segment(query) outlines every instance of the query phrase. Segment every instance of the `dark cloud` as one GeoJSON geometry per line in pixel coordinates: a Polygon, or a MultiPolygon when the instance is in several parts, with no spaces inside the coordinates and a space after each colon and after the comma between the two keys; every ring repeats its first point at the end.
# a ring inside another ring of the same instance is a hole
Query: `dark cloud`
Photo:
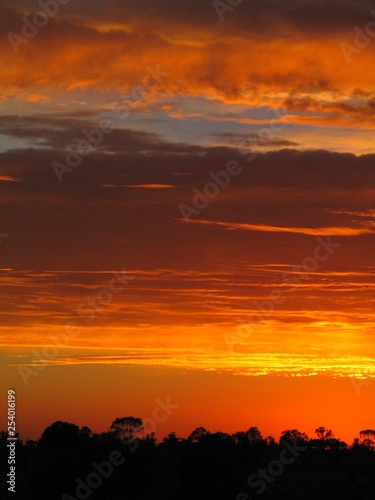
{"type": "Polygon", "coordinates": [[[243,133],[223,132],[219,133],[213,133],[209,136],[225,144],[240,145],[244,143],[245,140],[249,147],[254,146],[258,146],[265,148],[275,148],[290,147],[294,147],[299,145],[299,143],[285,139],[280,138],[276,137],[271,140],[258,134],[252,133],[248,134],[243,133]]]}
{"type": "MultiPolygon", "coordinates": [[[[340,42],[352,43],[354,26],[364,27],[372,18],[369,3],[349,1],[308,2],[272,0],[262,2],[245,0],[226,15],[224,22],[220,22],[211,1],[186,0],[177,2],[144,0],[126,3],[114,0],[106,2],[95,2],[89,9],[86,2],[71,2],[26,44],[15,54],[7,38],[8,32],[21,33],[22,3],[17,4],[18,12],[8,8],[2,11],[0,51],[6,71],[0,77],[1,97],[13,96],[12,91],[16,86],[32,93],[35,89],[50,97],[51,88],[57,92],[69,89],[90,89],[128,92],[145,79],[147,66],[159,65],[170,76],[156,91],[181,96],[211,95],[213,90],[219,100],[230,102],[247,102],[251,105],[262,105],[262,101],[267,95],[269,106],[280,104],[276,94],[290,95],[289,106],[308,106],[325,91],[329,92],[345,114],[354,115],[362,111],[344,101],[356,87],[368,93],[374,78],[362,74],[361,58],[372,54],[373,47],[356,59],[356,68],[342,65],[338,61],[346,59],[340,48],[340,42]],[[308,95],[305,100],[297,95],[302,92],[308,95]]],[[[372,95],[365,105],[364,113],[372,117],[372,95]]]]}
{"type": "MultiPolygon", "coordinates": [[[[194,173],[194,182],[197,182],[197,176],[203,180],[211,170],[224,168],[227,162],[234,159],[244,166],[251,174],[251,185],[277,187],[290,186],[303,188],[334,187],[346,187],[357,188],[373,186],[374,173],[373,168],[374,154],[357,157],[353,154],[332,153],[327,151],[297,151],[289,148],[267,153],[257,153],[255,160],[248,164],[245,155],[239,152],[237,141],[242,144],[244,139],[252,138],[256,143],[258,134],[245,134],[229,132],[216,133],[211,136],[228,141],[233,141],[233,146],[218,146],[212,147],[171,141],[158,134],[127,128],[118,128],[114,126],[106,132],[101,134],[103,138],[72,175],[76,176],[90,168],[93,183],[103,184],[114,178],[120,179],[122,184],[143,184],[158,183],[160,174],[171,179],[164,178],[162,183],[174,184],[172,177],[179,174],[181,187],[189,187],[191,182],[190,175],[194,173]],[[123,182],[125,177],[130,178],[131,182],[123,182]]],[[[101,121],[92,119],[48,116],[39,115],[26,117],[16,116],[3,116],[0,125],[0,134],[30,141],[37,145],[43,145],[42,149],[28,148],[1,154],[2,161],[1,174],[22,176],[30,182],[39,178],[45,182],[52,180],[50,165],[54,160],[64,162],[68,150],[76,151],[79,142],[88,138],[84,131],[95,136],[95,132],[101,127],[101,121]]],[[[270,145],[282,147],[296,145],[297,143],[276,137],[270,145]]],[[[240,186],[245,185],[241,179],[240,186]]]]}
{"type": "MultiPolygon", "coordinates": [[[[60,8],[59,16],[63,19],[70,19],[76,23],[92,20],[132,23],[139,26],[147,23],[155,33],[166,22],[182,26],[191,26],[198,29],[204,27],[216,30],[236,30],[248,34],[255,33],[269,36],[295,31],[303,33],[308,30],[311,34],[325,32],[329,33],[351,29],[356,25],[360,26],[366,24],[371,18],[370,11],[373,5],[369,0],[311,0],[307,1],[295,0],[245,0],[236,7],[224,13],[225,23],[221,23],[211,0],[161,0],[157,2],[150,0],[129,0],[125,2],[118,0],[102,0],[92,1],[78,0],[60,8]]],[[[17,21],[17,14],[3,11],[2,22],[8,31],[15,28],[17,21]]],[[[32,12],[36,10],[35,1],[24,0],[17,2],[17,9],[28,8],[32,12]]],[[[3,6],[14,10],[14,2],[4,0],[3,6]]]]}
{"type": "Polygon", "coordinates": [[[149,153],[157,152],[161,153],[192,154],[205,153],[203,147],[186,144],[176,144],[166,140],[154,133],[132,130],[128,128],[116,128],[112,121],[106,123],[106,132],[102,131],[102,125],[100,121],[96,121],[70,118],[51,118],[43,116],[32,116],[28,117],[14,116],[3,116],[0,125],[0,134],[20,139],[33,140],[44,146],[57,150],[67,150],[67,148],[76,148],[81,141],[87,141],[91,136],[93,144],[98,143],[94,150],[99,151],[111,151],[111,153],[121,152],[128,153],[132,152],[149,153]]]}
{"type": "MultiPolygon", "coordinates": [[[[194,189],[201,192],[212,179],[210,172],[224,171],[229,161],[236,160],[243,171],[237,176],[233,176],[228,187],[221,190],[199,214],[197,218],[247,224],[261,224],[283,227],[316,227],[351,226],[353,222],[350,213],[366,210],[372,206],[375,193],[374,155],[360,156],[319,151],[297,151],[288,149],[258,154],[250,164],[236,148],[198,146],[168,141],[159,135],[127,129],[116,129],[106,136],[100,148],[88,156],[59,183],[51,166],[53,161],[66,162],[64,147],[69,143],[72,147],[80,137],[82,128],[94,126],[95,120],[39,118],[18,119],[9,116],[2,123],[2,131],[15,137],[30,138],[50,147],[13,150],[0,155],[0,175],[16,177],[20,182],[0,182],[0,194],[4,210],[0,220],[1,231],[10,234],[2,250],[4,267],[35,269],[42,267],[49,269],[106,269],[122,266],[143,268],[179,266],[199,268],[219,266],[223,257],[229,262],[241,261],[244,253],[249,260],[291,261],[311,251],[311,236],[299,235],[229,231],[222,228],[179,223],[181,203],[193,206],[194,189]],[[174,185],[175,189],[133,189],[127,185],[174,185]],[[119,186],[107,190],[103,185],[119,186]]],[[[349,259],[351,251],[357,253],[368,246],[372,235],[346,239],[344,254],[349,259]]],[[[367,247],[366,260],[374,257],[367,247]]]]}

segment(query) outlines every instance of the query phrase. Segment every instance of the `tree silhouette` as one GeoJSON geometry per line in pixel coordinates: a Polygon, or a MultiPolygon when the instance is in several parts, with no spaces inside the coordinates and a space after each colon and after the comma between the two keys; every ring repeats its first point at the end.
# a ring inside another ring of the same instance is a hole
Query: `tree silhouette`
{"type": "Polygon", "coordinates": [[[73,447],[80,443],[86,443],[91,436],[91,431],[88,427],[84,427],[81,429],[76,425],[68,422],[56,421],[44,430],[38,442],[39,446],[62,449],[73,447]]]}
{"type": "Polygon", "coordinates": [[[318,439],[322,441],[326,441],[333,438],[334,436],[332,431],[333,430],[327,429],[324,427],[318,427],[319,428],[315,429],[315,432],[318,437],[318,439]]]}
{"type": "Polygon", "coordinates": [[[315,429],[315,432],[318,438],[319,439],[315,440],[316,443],[318,448],[323,449],[338,449],[340,446],[340,441],[334,438],[334,435],[331,429],[326,429],[326,428],[322,426],[315,429]]]}
{"type": "MultiPolygon", "coordinates": [[[[86,498],[98,500],[142,500],[150,498],[157,500],[208,500],[206,498],[248,500],[254,497],[255,474],[267,474],[267,490],[263,499],[318,500],[365,500],[375,498],[375,430],[363,429],[351,447],[333,437],[333,431],[324,427],[317,427],[316,438],[309,440],[306,434],[296,429],[283,430],[278,442],[271,435],[264,439],[256,426],[245,431],[229,434],[219,431],[211,433],[203,427],[198,427],[186,438],[178,438],[173,431],[158,444],[153,434],[143,434],[141,439],[136,438],[143,430],[142,419],[131,416],[115,419],[111,426],[111,431],[93,435],[89,428],[60,421],[55,422],[44,430],[36,446],[32,441],[16,442],[19,470],[17,482],[18,498],[25,500],[40,500],[86,498]],[[279,478],[279,462],[285,459],[284,468],[279,478]],[[89,489],[94,495],[89,497],[89,489]]],[[[5,458],[9,455],[7,431],[2,431],[0,437],[0,471],[5,474],[5,458]]]]}
{"type": "Polygon", "coordinates": [[[257,427],[251,427],[245,433],[248,440],[251,444],[255,444],[259,443],[263,440],[262,435],[258,429],[257,427]]]}
{"type": "MultiPolygon", "coordinates": [[[[10,436],[8,432],[8,431],[1,430],[0,433],[0,443],[8,444],[8,441],[7,441],[10,436]]],[[[16,438],[17,438],[17,440],[18,444],[22,443],[21,439],[19,437],[20,435],[17,431],[14,436],[11,437],[16,438]]]]}
{"type": "Polygon", "coordinates": [[[368,429],[366,430],[361,430],[360,433],[360,437],[359,444],[366,447],[374,450],[375,448],[375,430],[368,429]]]}
{"type": "Polygon", "coordinates": [[[189,435],[188,440],[192,442],[200,442],[204,440],[204,438],[210,434],[204,427],[198,427],[189,435]]]}
{"type": "Polygon", "coordinates": [[[163,444],[164,443],[170,446],[175,446],[180,440],[181,439],[176,436],[175,432],[171,432],[173,433],[169,433],[163,440],[163,444]]]}
{"type": "Polygon", "coordinates": [[[286,441],[291,442],[304,443],[308,443],[309,439],[306,433],[301,432],[296,429],[291,429],[293,430],[286,430],[281,433],[280,442],[286,441]]]}
{"type": "Polygon", "coordinates": [[[117,418],[113,421],[110,427],[114,434],[116,438],[127,440],[132,440],[139,434],[144,430],[142,419],[131,416],[126,416],[128,417],[117,418]]]}

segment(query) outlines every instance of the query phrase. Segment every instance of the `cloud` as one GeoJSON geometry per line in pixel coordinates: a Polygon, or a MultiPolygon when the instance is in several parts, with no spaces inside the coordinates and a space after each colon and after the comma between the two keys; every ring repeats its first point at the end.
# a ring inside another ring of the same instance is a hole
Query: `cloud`
{"type": "Polygon", "coordinates": [[[110,9],[105,2],[97,2],[95,8],[82,8],[83,3],[68,6],[20,50],[19,54],[14,54],[7,38],[10,29],[19,34],[21,27],[21,13],[8,9],[3,10],[3,23],[0,27],[0,55],[7,72],[0,80],[0,96],[14,98],[14,88],[23,88],[24,99],[49,101],[52,93],[66,97],[66,91],[83,90],[113,91],[119,94],[130,92],[148,78],[146,67],[159,68],[169,76],[147,93],[146,100],[165,99],[169,96],[189,98],[203,95],[210,100],[213,96],[227,106],[238,104],[255,107],[265,105],[277,108],[284,104],[291,116],[316,113],[312,118],[317,126],[332,123],[348,124],[347,118],[353,118],[352,126],[361,126],[361,117],[366,120],[366,125],[371,128],[374,100],[373,87],[375,71],[371,70],[375,44],[370,44],[348,65],[340,48],[340,42],[352,43],[354,26],[365,26],[371,19],[369,2],[314,1],[307,3],[276,0],[265,2],[246,1],[233,10],[222,24],[218,19],[211,3],[179,1],[172,4],[166,1],[155,5],[145,0],[139,3],[122,4],[114,1],[110,9]],[[358,103],[353,103],[351,97],[359,88],[362,92],[356,94],[358,103]],[[330,97],[331,102],[325,102],[324,94],[330,97]],[[95,59],[95,72],[91,63],[95,59]],[[361,70],[366,66],[366,74],[361,70]],[[323,118],[330,119],[325,124],[323,118]]]}
{"type": "MultiPolygon", "coordinates": [[[[245,134],[247,133],[221,132],[209,134],[211,137],[220,144],[225,145],[232,146],[237,144],[242,145],[246,141],[247,146],[256,146],[266,148],[275,148],[279,149],[287,147],[294,147],[299,145],[299,143],[278,137],[275,137],[271,139],[263,137],[258,134],[254,133],[245,134]]],[[[255,124],[257,122],[254,120],[255,124]]]]}
{"type": "MultiPolygon", "coordinates": [[[[256,0],[247,0],[225,14],[225,25],[221,23],[211,2],[202,2],[198,0],[161,0],[156,3],[151,0],[129,1],[125,4],[119,0],[81,0],[62,7],[59,14],[62,18],[69,18],[91,25],[99,25],[108,30],[121,28],[130,25],[140,28],[146,25],[151,25],[153,31],[158,31],[167,23],[175,30],[188,27],[194,28],[198,34],[205,28],[211,31],[233,33],[233,31],[277,36],[291,30],[298,32],[329,33],[350,29],[354,25],[364,24],[368,18],[372,5],[368,0],[325,0],[312,0],[307,3],[293,0],[266,0],[260,3],[256,0]],[[160,22],[154,26],[150,20],[160,22]]],[[[17,4],[18,9],[34,10],[35,4],[30,0],[20,0],[17,4]]],[[[14,3],[10,0],[2,0],[3,7],[14,8],[14,3]]],[[[16,18],[12,21],[15,25],[16,18]]]]}
{"type": "Polygon", "coordinates": [[[98,133],[103,138],[95,149],[99,151],[110,151],[111,153],[134,152],[150,153],[151,152],[185,154],[196,154],[203,153],[204,149],[200,146],[169,141],[158,134],[154,133],[116,126],[112,120],[112,125],[106,133],[99,132],[100,122],[79,117],[53,116],[20,116],[6,115],[1,117],[0,134],[11,137],[31,141],[35,144],[57,150],[65,150],[69,147],[77,147],[78,143],[87,139],[87,135],[93,134],[95,141],[98,141],[98,133]]]}
{"type": "Polygon", "coordinates": [[[2,250],[4,267],[36,268],[39,262],[51,269],[66,269],[122,267],[192,267],[200,270],[220,266],[224,254],[230,262],[241,261],[246,246],[247,258],[266,263],[277,247],[281,262],[299,261],[314,233],[346,233],[342,259],[365,252],[365,264],[368,258],[365,249],[374,227],[351,221],[351,215],[331,213],[325,209],[362,212],[372,205],[375,194],[374,155],[337,154],[326,151],[298,151],[287,149],[258,154],[251,164],[233,147],[213,147],[168,140],[162,135],[129,128],[116,128],[104,137],[101,145],[59,183],[51,166],[54,161],[66,162],[67,147],[74,147],[83,137],[82,130],[96,128],[100,118],[56,116],[30,116],[30,117],[5,116],[1,124],[0,132],[23,139],[26,147],[0,153],[0,176],[17,178],[20,182],[0,182],[1,195],[6,214],[0,220],[1,231],[10,235],[2,250]],[[192,206],[195,190],[203,192],[205,185],[213,180],[209,172],[219,173],[234,159],[242,168],[242,173],[231,181],[196,219],[255,225],[251,230],[207,231],[207,224],[178,224],[181,202],[192,206]],[[299,244],[290,248],[290,236],[299,232],[299,244]],[[19,217],[28,206],[28,219],[19,217]],[[29,252],[24,252],[24,241],[29,241],[29,252]],[[154,186],[133,188],[123,186],[154,186]]]}
{"type": "Polygon", "coordinates": [[[248,376],[282,375],[286,377],[305,377],[321,375],[329,375],[335,377],[351,377],[371,379],[375,378],[374,358],[367,356],[355,356],[337,357],[333,355],[326,357],[287,353],[262,353],[250,354],[238,353],[234,355],[218,353],[212,354],[196,349],[189,350],[183,349],[160,352],[156,350],[129,350],[126,354],[104,355],[61,355],[54,359],[36,359],[32,362],[22,358],[17,360],[17,363],[10,366],[28,366],[32,367],[45,366],[97,365],[141,366],[168,367],[192,371],[197,370],[248,376]]]}
{"type": "Polygon", "coordinates": [[[167,189],[176,188],[177,186],[169,184],[139,184],[137,185],[103,185],[100,187],[109,188],[117,188],[121,187],[137,189],[167,189]]]}
{"type": "Polygon", "coordinates": [[[0,182],[20,182],[20,179],[18,178],[6,175],[0,175],[0,182]]]}
{"type": "Polygon", "coordinates": [[[343,210],[333,210],[327,209],[327,212],[342,215],[340,214],[353,216],[359,218],[367,218],[371,220],[374,220],[375,216],[375,209],[373,208],[372,208],[367,210],[359,212],[347,210],[341,209],[343,210]]]}
{"type": "MultiPolygon", "coordinates": [[[[283,233],[300,234],[310,236],[359,236],[365,234],[375,234],[375,229],[366,228],[336,227],[324,227],[310,228],[302,227],[298,228],[294,227],[280,227],[265,225],[239,223],[215,221],[193,219],[189,221],[196,224],[219,226],[232,230],[238,230],[253,231],[277,233],[283,233]]],[[[185,223],[185,219],[180,219],[180,222],[185,223]]]]}

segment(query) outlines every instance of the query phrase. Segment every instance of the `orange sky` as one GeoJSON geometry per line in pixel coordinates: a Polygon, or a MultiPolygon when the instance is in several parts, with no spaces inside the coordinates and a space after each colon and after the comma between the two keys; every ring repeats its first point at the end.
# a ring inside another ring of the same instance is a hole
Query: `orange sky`
{"type": "Polygon", "coordinates": [[[359,50],[354,27],[369,33],[375,18],[368,1],[257,2],[250,0],[227,12],[221,22],[211,2],[142,0],[125,4],[117,0],[78,1],[62,6],[34,36],[12,48],[26,21],[32,22],[36,5],[25,0],[16,3],[4,1],[0,10],[0,54],[4,69],[0,76],[0,182],[1,200],[0,237],[0,336],[2,388],[16,387],[20,411],[18,424],[21,435],[35,438],[52,420],[69,420],[102,432],[117,417],[132,414],[149,418],[157,400],[168,396],[180,406],[156,431],[159,437],[173,430],[185,436],[196,426],[231,432],[257,425],[265,436],[295,427],[310,434],[320,425],[331,427],[336,435],[351,442],[361,429],[372,427],[368,417],[374,412],[375,347],[374,340],[374,194],[375,37],[371,35],[359,50]],[[347,45],[355,48],[349,58],[347,45]]]}

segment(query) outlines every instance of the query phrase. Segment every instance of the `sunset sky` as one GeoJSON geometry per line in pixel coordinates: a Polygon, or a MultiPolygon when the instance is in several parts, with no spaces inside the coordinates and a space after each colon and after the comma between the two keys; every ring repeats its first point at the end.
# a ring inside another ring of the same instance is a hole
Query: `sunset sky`
{"type": "MultiPolygon", "coordinates": [[[[263,435],[278,437],[283,429],[297,428],[313,437],[314,429],[322,424],[350,443],[362,429],[374,428],[375,378],[375,7],[368,0],[245,0],[241,2],[194,0],[64,0],[47,18],[34,17],[43,2],[2,0],[0,10],[0,192],[0,289],[1,409],[8,388],[17,390],[17,429],[24,438],[35,438],[55,419],[89,426],[95,432],[107,431],[114,418],[130,415],[150,418],[159,398],[179,406],[155,431],[159,439],[171,431],[186,437],[196,426],[233,433],[257,425],[263,435]],[[61,334],[66,342],[52,347],[61,334]]],[[[0,414],[0,428],[5,428],[5,408],[0,414]]]]}

